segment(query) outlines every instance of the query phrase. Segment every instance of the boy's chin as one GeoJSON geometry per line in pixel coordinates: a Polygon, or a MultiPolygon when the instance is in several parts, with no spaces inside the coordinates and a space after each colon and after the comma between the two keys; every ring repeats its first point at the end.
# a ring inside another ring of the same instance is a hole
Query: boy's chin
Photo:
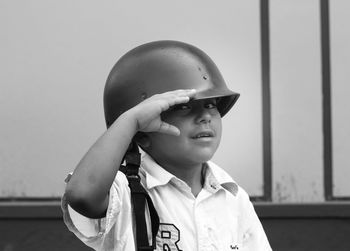
{"type": "Polygon", "coordinates": [[[215,152],[208,152],[208,153],[204,151],[197,153],[192,153],[191,158],[192,156],[191,160],[198,163],[205,163],[210,160],[211,160],[215,152]]]}
{"type": "Polygon", "coordinates": [[[195,166],[202,165],[202,164],[207,162],[208,161],[212,158],[213,154],[205,154],[201,153],[199,154],[189,153],[185,156],[177,157],[176,159],[172,158],[163,159],[164,162],[171,165],[176,166],[180,168],[182,167],[195,166]]]}
{"type": "Polygon", "coordinates": [[[216,151],[216,149],[212,148],[206,148],[196,149],[194,148],[189,151],[185,153],[185,151],[175,155],[173,154],[167,154],[159,156],[159,155],[153,153],[146,150],[145,152],[147,152],[157,163],[162,164],[168,164],[182,166],[196,165],[205,163],[210,160],[211,160],[213,156],[216,151]]]}

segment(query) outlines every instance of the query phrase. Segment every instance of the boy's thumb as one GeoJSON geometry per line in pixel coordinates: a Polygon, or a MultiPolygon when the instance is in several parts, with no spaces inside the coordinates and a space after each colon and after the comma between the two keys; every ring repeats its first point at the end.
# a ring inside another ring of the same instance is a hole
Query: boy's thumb
{"type": "Polygon", "coordinates": [[[175,136],[179,136],[180,134],[180,130],[176,127],[172,125],[162,121],[159,129],[159,132],[175,136]]]}

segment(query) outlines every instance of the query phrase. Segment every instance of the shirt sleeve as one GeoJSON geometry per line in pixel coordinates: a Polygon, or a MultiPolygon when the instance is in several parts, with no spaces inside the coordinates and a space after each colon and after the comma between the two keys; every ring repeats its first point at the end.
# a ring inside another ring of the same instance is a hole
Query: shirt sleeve
{"type": "Polygon", "coordinates": [[[110,237],[111,234],[116,235],[115,226],[116,222],[121,216],[122,212],[124,209],[128,210],[129,205],[125,205],[124,201],[130,201],[127,199],[123,201],[123,198],[130,198],[130,192],[127,180],[124,174],[118,172],[114,181],[110,189],[108,208],[105,217],[100,219],[90,219],[80,214],[70,207],[66,199],[66,195],[64,194],[61,201],[61,206],[63,214],[63,218],[64,222],[70,231],[74,233],[79,239],[87,245],[99,251],[104,244],[106,239],[123,239],[116,236],[110,237]]]}
{"type": "MultiPolygon", "coordinates": [[[[243,190],[243,195],[241,194],[244,198],[243,199],[244,203],[243,204],[244,209],[240,212],[244,212],[242,216],[244,224],[243,225],[243,251],[250,251],[252,250],[257,251],[271,251],[272,249],[270,245],[262,225],[256,213],[247,193],[243,190]]],[[[241,191],[242,194],[242,188],[241,191]]]]}

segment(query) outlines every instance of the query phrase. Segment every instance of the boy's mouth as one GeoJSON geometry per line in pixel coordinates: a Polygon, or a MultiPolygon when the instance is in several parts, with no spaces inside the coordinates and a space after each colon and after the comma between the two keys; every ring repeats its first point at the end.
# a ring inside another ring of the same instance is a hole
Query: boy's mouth
{"type": "Polygon", "coordinates": [[[193,139],[208,138],[214,137],[214,135],[213,131],[209,130],[204,130],[206,131],[202,131],[194,134],[191,138],[193,139]]]}

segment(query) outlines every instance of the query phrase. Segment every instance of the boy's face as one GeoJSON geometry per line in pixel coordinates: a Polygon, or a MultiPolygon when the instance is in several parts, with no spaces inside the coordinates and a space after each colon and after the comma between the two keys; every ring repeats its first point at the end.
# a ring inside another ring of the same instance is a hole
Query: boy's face
{"type": "Polygon", "coordinates": [[[201,164],[211,159],[218,147],[221,139],[222,128],[221,117],[216,106],[216,99],[195,100],[185,104],[180,104],[173,107],[161,114],[162,120],[177,127],[180,131],[180,136],[174,136],[161,133],[148,133],[150,145],[146,150],[160,165],[165,166],[169,165],[178,167],[201,164]]]}

